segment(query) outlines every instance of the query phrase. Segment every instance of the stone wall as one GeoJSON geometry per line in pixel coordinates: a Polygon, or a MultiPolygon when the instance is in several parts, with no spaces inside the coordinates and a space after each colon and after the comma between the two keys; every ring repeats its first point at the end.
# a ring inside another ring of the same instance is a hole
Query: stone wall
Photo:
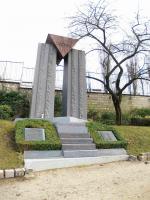
{"type": "MultiPolygon", "coordinates": [[[[111,96],[108,94],[92,92],[88,92],[87,95],[88,108],[93,108],[100,111],[114,111],[113,102],[112,104],[111,96]]],[[[137,96],[123,95],[122,102],[122,104],[121,104],[123,112],[127,112],[135,108],[150,108],[150,96],[137,96]]],[[[31,95],[32,91],[31,88],[21,88],[19,87],[19,83],[11,83],[4,82],[0,83],[0,89],[2,88],[2,84],[4,89],[11,90],[20,91],[28,94],[28,95],[31,100],[31,95]]],[[[56,91],[56,93],[61,93],[61,91],[56,91]]]]}
{"type": "MultiPolygon", "coordinates": [[[[98,110],[103,112],[104,111],[114,111],[114,108],[111,97],[109,94],[99,93],[87,93],[88,103],[88,108],[94,108],[98,110]]],[[[121,107],[123,112],[127,112],[135,108],[150,108],[150,96],[137,96],[123,95],[122,100],[121,107]]]]}
{"type": "Polygon", "coordinates": [[[18,91],[19,89],[20,84],[17,82],[10,82],[0,81],[0,90],[5,89],[9,91],[13,90],[14,91],[18,91]]]}

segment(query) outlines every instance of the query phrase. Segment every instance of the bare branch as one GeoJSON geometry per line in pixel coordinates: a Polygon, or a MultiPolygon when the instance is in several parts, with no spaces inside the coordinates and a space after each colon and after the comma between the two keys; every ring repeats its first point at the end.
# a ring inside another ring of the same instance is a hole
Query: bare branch
{"type": "MultiPolygon", "coordinates": [[[[103,74],[104,81],[100,79],[93,77],[88,77],[94,80],[101,82],[111,95],[115,107],[116,113],[121,111],[120,104],[123,91],[137,80],[149,80],[150,67],[146,67],[145,62],[142,66],[141,60],[139,66],[132,71],[127,82],[123,85],[121,82],[123,75],[127,72],[126,68],[127,64],[132,64],[131,60],[135,57],[142,59],[150,52],[150,20],[144,21],[141,17],[139,11],[136,13],[135,20],[130,29],[131,30],[124,34],[121,31],[120,35],[127,36],[122,39],[123,40],[118,42],[114,42],[113,35],[115,29],[115,33],[121,30],[117,23],[117,17],[113,13],[106,5],[105,0],[100,0],[96,4],[94,0],[93,2],[88,4],[86,8],[85,7],[83,11],[79,11],[77,15],[71,18],[70,28],[71,28],[73,35],[81,39],[85,37],[91,38],[97,45],[97,47],[92,48],[87,54],[94,51],[100,51],[99,55],[105,54],[101,63],[105,70],[103,74]],[[116,74],[114,88],[112,91],[112,82],[111,80],[114,74],[116,74]],[[106,62],[108,58],[110,62],[108,67],[106,62]]],[[[127,67],[130,68],[130,66],[127,67]]]]}

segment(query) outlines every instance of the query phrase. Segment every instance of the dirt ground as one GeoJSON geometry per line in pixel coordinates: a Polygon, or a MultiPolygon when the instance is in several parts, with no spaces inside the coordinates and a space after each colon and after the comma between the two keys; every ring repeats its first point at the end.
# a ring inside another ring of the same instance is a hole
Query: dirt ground
{"type": "Polygon", "coordinates": [[[0,200],[65,200],[126,200],[130,199],[134,200],[138,199],[145,200],[150,200],[150,164],[145,164],[142,162],[126,162],[119,162],[100,165],[96,165],[85,167],[81,167],[62,169],[43,171],[45,172],[37,172],[25,178],[12,179],[0,181],[0,200]]]}

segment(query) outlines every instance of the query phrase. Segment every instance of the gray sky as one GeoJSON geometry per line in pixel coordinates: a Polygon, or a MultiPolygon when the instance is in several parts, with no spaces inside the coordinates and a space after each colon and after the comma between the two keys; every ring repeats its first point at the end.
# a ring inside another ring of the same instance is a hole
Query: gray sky
{"type": "MultiPolygon", "coordinates": [[[[56,34],[61,35],[68,36],[67,23],[65,17],[72,15],[77,7],[86,2],[86,0],[23,0],[0,0],[0,23],[1,27],[0,36],[0,60],[23,61],[25,64],[25,66],[34,67],[36,60],[37,46],[39,42],[45,42],[48,33],[56,34]]],[[[123,18],[123,23],[125,23],[130,19],[132,19],[134,13],[139,7],[145,16],[150,16],[149,12],[150,8],[150,0],[114,0],[111,5],[116,9],[117,15],[123,18]]],[[[80,44],[79,43],[78,48],[84,48],[84,42],[80,44]]]]}

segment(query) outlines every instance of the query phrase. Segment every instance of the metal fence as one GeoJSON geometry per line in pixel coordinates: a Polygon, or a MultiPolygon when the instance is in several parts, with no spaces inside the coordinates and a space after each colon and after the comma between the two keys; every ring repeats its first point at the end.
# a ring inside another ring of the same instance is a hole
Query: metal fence
{"type": "MultiPolygon", "coordinates": [[[[142,80],[137,80],[136,83],[137,86],[136,90],[136,94],[139,95],[150,95],[150,81],[142,80]]],[[[104,87],[102,83],[99,82],[92,79],[87,78],[87,89],[93,91],[95,91],[106,92],[104,87]]],[[[87,73],[88,76],[97,78],[102,80],[103,79],[103,75],[102,73],[88,72],[87,73]]],[[[111,87],[114,91],[115,89],[115,81],[117,77],[117,74],[113,74],[111,77],[110,81],[111,87]]],[[[120,85],[121,87],[125,85],[129,80],[129,78],[127,74],[126,74],[121,78],[120,85]]],[[[126,94],[134,94],[133,85],[132,83],[131,85],[126,88],[123,93],[126,94]]]]}
{"type": "MultiPolygon", "coordinates": [[[[3,81],[12,82],[16,82],[20,83],[20,86],[25,87],[32,87],[32,85],[34,77],[34,68],[29,67],[25,67],[23,62],[2,61],[0,61],[0,62],[0,80],[3,81]]],[[[88,91],[105,92],[105,90],[102,84],[99,82],[95,80],[88,78],[87,79],[87,89],[88,91]]],[[[150,82],[146,81],[140,82],[142,81],[138,81],[137,84],[137,94],[142,95],[150,95],[150,82]]],[[[56,67],[56,89],[62,89],[63,77],[63,67],[62,65],[56,67]]],[[[102,78],[102,74],[100,73],[91,72],[87,72],[87,76],[89,76],[97,78],[102,78]]],[[[132,85],[123,92],[127,94],[133,93],[132,85]]],[[[128,76],[126,74],[121,81],[122,85],[128,80],[128,76]]],[[[113,77],[112,77],[111,81],[112,89],[115,83],[115,73],[113,77]]]]}

